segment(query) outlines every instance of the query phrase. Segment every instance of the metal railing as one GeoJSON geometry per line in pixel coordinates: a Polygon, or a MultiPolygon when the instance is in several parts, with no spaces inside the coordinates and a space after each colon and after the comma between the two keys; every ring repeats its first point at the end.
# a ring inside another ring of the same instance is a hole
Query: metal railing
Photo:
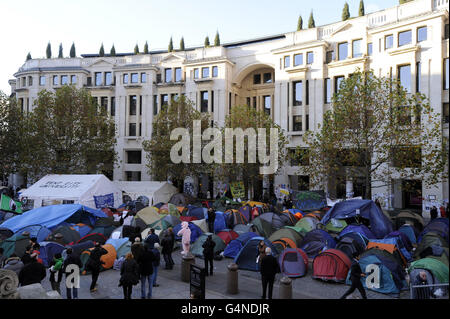
{"type": "Polygon", "coordinates": [[[419,285],[410,285],[410,299],[449,299],[448,288],[449,290],[449,283],[442,284],[419,285]],[[438,293],[439,289],[441,290],[441,293],[438,293]]]}

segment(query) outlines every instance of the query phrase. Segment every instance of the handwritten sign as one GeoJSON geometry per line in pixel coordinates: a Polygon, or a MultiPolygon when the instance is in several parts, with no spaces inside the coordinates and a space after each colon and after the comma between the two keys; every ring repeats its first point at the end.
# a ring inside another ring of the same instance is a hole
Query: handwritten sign
{"type": "Polygon", "coordinates": [[[245,190],[244,183],[241,181],[237,182],[233,182],[230,184],[230,188],[233,198],[245,198],[245,190]]]}

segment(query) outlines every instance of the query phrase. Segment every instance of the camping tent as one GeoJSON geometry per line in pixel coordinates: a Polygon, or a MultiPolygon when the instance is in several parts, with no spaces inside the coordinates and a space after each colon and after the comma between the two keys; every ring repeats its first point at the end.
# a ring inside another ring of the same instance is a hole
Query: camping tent
{"type": "Polygon", "coordinates": [[[259,235],[254,232],[247,232],[240,235],[229,243],[224,250],[223,255],[230,258],[235,258],[244,245],[248,242],[247,241],[254,237],[259,237],[257,236],[259,235]]]}
{"type": "Polygon", "coordinates": [[[14,253],[19,257],[21,258],[24,254],[26,250],[26,248],[29,244],[29,241],[30,237],[28,236],[24,236],[20,234],[16,234],[6,239],[2,242],[0,243],[0,247],[4,249],[3,256],[7,257],[8,258],[14,253]]]}
{"type": "Polygon", "coordinates": [[[15,232],[25,227],[38,224],[46,227],[50,229],[64,222],[71,223],[82,223],[90,225],[94,225],[96,220],[101,217],[106,217],[105,213],[101,211],[77,204],[66,204],[62,205],[55,205],[36,208],[14,217],[8,220],[1,225],[15,232]]]}
{"type": "Polygon", "coordinates": [[[312,277],[315,279],[320,279],[326,281],[345,282],[346,278],[351,266],[351,260],[343,251],[336,249],[327,249],[316,256],[313,261],[313,273],[312,277]]]}
{"type": "Polygon", "coordinates": [[[409,270],[410,271],[414,269],[425,269],[431,272],[438,283],[449,283],[449,267],[440,261],[436,259],[427,257],[416,261],[411,263],[409,270]]]}
{"type": "MultiPolygon", "coordinates": [[[[261,216],[265,214],[263,214],[255,219],[250,223],[255,226],[259,235],[266,238],[270,237],[275,230],[276,230],[274,226],[267,219],[263,219],[261,216]]],[[[269,214],[273,215],[273,212],[269,214]]],[[[265,213],[268,214],[270,213],[265,213]]]]}
{"type": "Polygon", "coordinates": [[[137,212],[135,218],[139,218],[144,221],[145,225],[149,225],[155,222],[163,217],[163,216],[160,215],[155,207],[147,207],[137,212]]]}
{"type": "Polygon", "coordinates": [[[276,231],[269,237],[269,241],[271,241],[274,245],[276,241],[280,241],[285,242],[285,244],[292,248],[296,248],[300,246],[302,242],[303,238],[300,234],[293,229],[291,228],[285,227],[276,231]]]}
{"type": "Polygon", "coordinates": [[[304,217],[297,222],[294,227],[303,235],[304,235],[309,232],[316,229],[319,222],[317,219],[309,216],[308,217],[304,217]]]}
{"type": "Polygon", "coordinates": [[[206,219],[200,219],[198,220],[193,220],[192,223],[198,226],[204,233],[209,232],[208,225],[206,221],[206,219]]]}
{"type": "Polygon", "coordinates": [[[150,206],[160,202],[166,203],[170,200],[173,195],[178,193],[178,189],[174,186],[168,182],[152,181],[113,181],[119,189],[129,195],[132,200],[136,200],[140,196],[144,196],[148,197],[150,206]]]}
{"type": "Polygon", "coordinates": [[[39,250],[40,254],[39,256],[42,260],[45,267],[49,267],[49,265],[53,259],[54,255],[58,253],[62,253],[65,249],[65,247],[59,243],[47,241],[45,241],[40,243],[40,248],[39,250]]]}
{"type": "Polygon", "coordinates": [[[27,232],[31,235],[28,236],[31,238],[36,238],[38,243],[40,243],[46,240],[48,236],[52,233],[51,230],[44,226],[40,225],[31,225],[23,228],[17,231],[16,232],[16,233],[21,234],[25,232],[27,232]]]}
{"type": "MultiPolygon", "coordinates": [[[[102,264],[101,266],[101,270],[106,270],[112,268],[116,259],[117,255],[117,253],[113,245],[109,244],[105,244],[101,246],[107,251],[107,254],[101,256],[100,260],[101,260],[102,264]]],[[[90,248],[88,249],[83,251],[80,256],[83,265],[81,270],[81,274],[84,275],[88,273],[87,269],[86,268],[86,264],[89,258],[91,251],[95,248],[90,248]]]]}
{"type": "Polygon", "coordinates": [[[215,243],[214,250],[214,256],[218,255],[218,254],[224,250],[226,245],[225,244],[223,240],[218,236],[214,234],[210,233],[205,233],[201,235],[196,239],[196,240],[191,246],[190,250],[193,255],[199,257],[203,257],[203,249],[202,245],[206,240],[209,235],[211,235],[212,239],[215,243]]]}
{"type": "Polygon", "coordinates": [[[216,233],[221,231],[228,228],[227,227],[225,216],[224,213],[220,211],[215,211],[216,214],[214,222],[214,232],[216,233]]]}
{"type": "Polygon", "coordinates": [[[408,237],[410,241],[413,245],[417,244],[417,239],[419,232],[413,225],[405,224],[403,224],[398,230],[398,231],[403,233],[408,237]]]}
{"type": "MultiPolygon", "coordinates": [[[[187,194],[183,193],[177,193],[173,195],[172,196],[168,202],[177,206],[180,206],[185,207],[190,204],[194,203],[194,198],[187,194]]],[[[158,203],[157,201],[154,203],[158,203]]]]}
{"type": "Polygon", "coordinates": [[[393,219],[397,229],[399,229],[402,225],[406,224],[410,224],[412,225],[420,231],[422,231],[425,224],[424,220],[423,220],[422,216],[417,213],[411,211],[405,210],[401,210],[393,219]]]}
{"type": "Polygon", "coordinates": [[[227,245],[233,240],[239,237],[239,234],[236,232],[232,230],[226,229],[223,230],[217,233],[217,237],[218,235],[225,243],[225,245],[227,245]]]}
{"type": "Polygon", "coordinates": [[[233,227],[233,231],[234,231],[240,235],[244,234],[248,232],[252,232],[257,233],[258,231],[256,226],[252,224],[238,224],[233,227]]]}
{"type": "Polygon", "coordinates": [[[244,225],[248,223],[248,221],[244,215],[237,210],[233,209],[231,209],[226,211],[225,210],[224,215],[225,219],[227,228],[233,228],[235,225],[240,224],[244,224],[244,225]]]}
{"type": "Polygon", "coordinates": [[[337,203],[322,217],[321,224],[326,225],[332,218],[339,219],[349,219],[357,216],[357,210],[359,210],[359,215],[370,222],[370,231],[378,238],[382,238],[394,230],[392,222],[390,220],[372,200],[363,200],[356,199],[352,200],[349,200],[337,203]]]}
{"type": "Polygon", "coordinates": [[[356,253],[359,255],[366,250],[368,240],[358,233],[348,233],[341,237],[340,237],[338,242],[336,246],[336,249],[343,251],[349,258],[353,258],[353,254],[356,253]]]}
{"type": "Polygon", "coordinates": [[[126,255],[127,253],[131,251],[131,242],[127,239],[129,238],[125,238],[113,239],[111,238],[106,241],[106,244],[110,244],[115,247],[116,253],[116,257],[117,259],[121,257],[126,255]]]}
{"type": "Polygon", "coordinates": [[[47,240],[57,242],[64,245],[70,244],[74,244],[75,243],[81,238],[79,233],[73,227],[68,224],[64,223],[63,223],[57,227],[54,228],[52,232],[48,237],[47,240]]]}
{"type": "Polygon", "coordinates": [[[328,249],[336,247],[336,243],[332,236],[325,231],[320,229],[316,229],[311,231],[306,234],[299,248],[303,249],[307,253],[308,257],[313,258],[317,255],[322,251],[328,249]]]}
{"type": "Polygon", "coordinates": [[[259,254],[258,249],[258,243],[263,240],[266,246],[272,248],[272,253],[276,258],[278,254],[277,249],[273,245],[268,239],[259,236],[249,239],[236,256],[234,260],[235,264],[237,264],[239,269],[243,269],[253,271],[259,271],[259,266],[256,261],[259,254]]]}
{"type": "Polygon", "coordinates": [[[93,175],[47,175],[34,184],[26,190],[21,193],[21,198],[26,198],[34,201],[34,208],[55,204],[62,204],[66,201],[76,204],[80,204],[95,209],[106,206],[117,207],[122,203],[122,191],[112,182],[108,178],[101,174],[93,175]]]}
{"type": "Polygon", "coordinates": [[[433,231],[430,231],[425,234],[422,238],[415,251],[414,252],[414,256],[413,254],[414,259],[419,259],[423,258],[430,253],[426,252],[433,246],[438,246],[448,248],[450,243],[443,238],[437,233],[433,231]]]}
{"type": "Polygon", "coordinates": [[[281,253],[278,258],[281,273],[286,276],[294,278],[299,277],[306,275],[308,268],[308,257],[304,251],[298,248],[285,248],[281,253]]]}
{"type": "MultiPolygon", "coordinates": [[[[189,221],[188,226],[191,231],[191,235],[190,239],[191,243],[195,242],[196,240],[203,232],[200,227],[199,227],[191,222],[190,223],[189,221]]],[[[178,234],[178,233],[181,229],[182,224],[181,223],[173,227],[173,232],[175,235],[175,239],[177,240],[181,240],[181,236],[176,235],[178,234]]]]}
{"type": "Polygon", "coordinates": [[[374,239],[376,238],[374,234],[364,225],[357,225],[351,224],[347,226],[340,232],[338,237],[341,237],[349,233],[358,233],[364,236],[365,238],[370,239],[374,239]]]}
{"type": "Polygon", "coordinates": [[[418,242],[420,242],[422,237],[427,233],[432,231],[438,234],[448,242],[449,238],[449,222],[447,218],[438,218],[431,220],[425,227],[417,239],[418,242]]]}

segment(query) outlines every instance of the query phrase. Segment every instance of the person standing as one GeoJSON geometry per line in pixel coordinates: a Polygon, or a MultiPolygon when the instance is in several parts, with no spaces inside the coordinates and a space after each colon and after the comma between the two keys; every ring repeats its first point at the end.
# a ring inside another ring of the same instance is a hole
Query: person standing
{"type": "Polygon", "coordinates": [[[367,299],[366,293],[364,288],[361,282],[361,278],[366,276],[366,274],[362,272],[359,262],[359,256],[357,252],[353,253],[353,257],[352,264],[350,270],[350,276],[351,286],[344,294],[340,299],[346,299],[346,297],[352,293],[357,289],[358,289],[363,299],[367,299]]]}
{"type": "Polygon", "coordinates": [[[262,259],[266,254],[266,249],[267,247],[264,241],[262,240],[261,240],[258,245],[258,251],[257,262],[259,269],[260,267],[260,266],[262,259]]]}
{"type": "Polygon", "coordinates": [[[148,292],[147,297],[148,299],[152,298],[152,289],[153,285],[152,281],[153,267],[153,263],[155,259],[153,252],[147,249],[143,249],[142,253],[140,255],[139,259],[136,259],[138,263],[139,267],[139,271],[141,284],[141,299],[146,299],[146,285],[148,282],[148,292]]]}
{"type": "MultiPolygon", "coordinates": [[[[77,265],[79,269],[79,272],[82,267],[82,262],[78,254],[73,253],[73,249],[69,247],[66,251],[67,256],[66,257],[63,264],[63,272],[65,273],[66,279],[67,281],[67,277],[72,273],[68,271],[67,267],[70,265],[77,265]]],[[[78,288],[76,287],[68,288],[66,285],[66,295],[67,299],[78,299],[78,288]]]]}
{"type": "Polygon", "coordinates": [[[7,259],[6,259],[4,264],[3,269],[7,269],[13,271],[18,275],[23,267],[24,267],[24,265],[20,258],[14,253],[7,259]]]}
{"type": "Polygon", "coordinates": [[[46,270],[45,266],[37,261],[37,254],[33,253],[30,257],[30,261],[23,267],[19,273],[18,277],[20,285],[23,286],[39,283],[46,277],[46,270]]]}
{"type": "Polygon", "coordinates": [[[174,235],[172,229],[173,228],[168,228],[167,232],[163,237],[161,241],[162,250],[161,252],[163,256],[165,263],[165,269],[172,270],[174,264],[171,253],[172,254],[175,238],[174,240],[174,235]]]}
{"type": "Polygon", "coordinates": [[[213,272],[214,266],[213,268],[214,252],[214,248],[216,244],[212,239],[212,235],[208,235],[207,239],[206,240],[202,245],[203,249],[203,253],[205,265],[205,268],[206,276],[208,276],[208,263],[209,265],[209,275],[213,276],[213,272]]]}
{"type": "Polygon", "coordinates": [[[155,233],[155,229],[151,227],[149,235],[145,238],[144,242],[144,246],[148,249],[153,249],[155,243],[160,243],[160,239],[159,238],[155,233]]]}
{"type": "Polygon", "coordinates": [[[140,256],[143,252],[145,250],[144,246],[140,240],[140,238],[136,236],[135,240],[131,246],[131,252],[136,260],[139,260],[140,256]]]}
{"type": "Polygon", "coordinates": [[[183,249],[181,253],[183,255],[187,255],[190,251],[190,246],[191,230],[190,230],[188,222],[184,221],[181,224],[181,229],[182,230],[178,231],[177,236],[181,236],[182,237],[182,241],[181,239],[183,249]]]}
{"type": "Polygon", "coordinates": [[[154,287],[159,287],[159,284],[157,284],[157,278],[158,270],[160,263],[160,250],[159,252],[160,245],[157,243],[155,243],[153,249],[149,250],[153,253],[154,257],[153,264],[153,269],[152,280],[151,280],[153,288],[154,287]]]}
{"type": "Polygon", "coordinates": [[[54,255],[54,257],[49,266],[51,267],[49,269],[50,273],[49,280],[51,284],[52,289],[57,291],[60,295],[61,293],[60,288],[60,284],[62,280],[63,270],[62,271],[64,259],[61,254],[62,253],[58,253],[54,255]]]}
{"type": "Polygon", "coordinates": [[[437,206],[433,206],[430,211],[430,219],[433,220],[437,218],[438,216],[438,211],[436,207],[437,206]]]}
{"type": "Polygon", "coordinates": [[[260,270],[262,281],[262,286],[263,292],[262,299],[266,299],[266,293],[268,287],[268,299],[272,299],[273,286],[274,284],[276,273],[280,272],[277,259],[271,254],[271,248],[266,246],[265,252],[265,256],[261,258],[260,270]]]}
{"type": "Polygon", "coordinates": [[[120,284],[123,288],[124,299],[130,300],[131,298],[133,285],[137,285],[139,281],[139,267],[131,252],[126,255],[124,262],[121,267],[120,274],[121,275],[120,280],[120,284]]]}
{"type": "Polygon", "coordinates": [[[97,291],[96,285],[103,262],[101,260],[101,256],[102,256],[108,253],[107,250],[102,247],[101,246],[99,242],[97,242],[94,249],[92,250],[89,258],[86,265],[87,270],[91,271],[92,277],[92,279],[90,287],[90,291],[93,292],[97,291]]]}
{"type": "Polygon", "coordinates": [[[215,211],[212,207],[208,209],[208,228],[210,233],[214,233],[214,225],[216,216],[216,212],[215,211]]]}
{"type": "Polygon", "coordinates": [[[415,280],[414,286],[418,286],[419,287],[415,287],[413,299],[431,299],[432,295],[432,291],[430,287],[427,287],[429,284],[427,280],[427,273],[424,271],[420,271],[415,280]]]}

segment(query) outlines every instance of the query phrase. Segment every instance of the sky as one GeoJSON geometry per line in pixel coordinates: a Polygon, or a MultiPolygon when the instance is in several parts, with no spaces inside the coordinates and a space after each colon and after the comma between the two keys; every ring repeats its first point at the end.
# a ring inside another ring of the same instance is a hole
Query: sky
{"type": "MultiPolygon", "coordinates": [[[[44,58],[47,45],[50,41],[53,56],[58,56],[59,44],[63,44],[63,53],[65,57],[69,55],[71,44],[75,43],[77,56],[90,53],[97,54],[103,42],[106,54],[114,44],[117,53],[133,52],[136,43],[143,52],[146,40],[150,50],[167,49],[170,38],[173,37],[174,49],[178,48],[181,37],[184,37],[186,48],[202,45],[207,35],[212,44],[217,30],[222,43],[226,43],[296,31],[298,16],[302,16],[304,29],[307,27],[309,16],[312,10],[316,26],[324,25],[340,21],[343,8],[346,0],[226,0],[167,0],[71,0],[0,0],[0,28],[2,35],[0,47],[0,90],[7,94],[11,93],[8,81],[23,64],[29,52],[33,58],[44,58]]],[[[398,5],[398,0],[364,0],[366,14],[398,5]]],[[[349,7],[351,16],[358,16],[359,0],[347,0],[349,7]]]]}

